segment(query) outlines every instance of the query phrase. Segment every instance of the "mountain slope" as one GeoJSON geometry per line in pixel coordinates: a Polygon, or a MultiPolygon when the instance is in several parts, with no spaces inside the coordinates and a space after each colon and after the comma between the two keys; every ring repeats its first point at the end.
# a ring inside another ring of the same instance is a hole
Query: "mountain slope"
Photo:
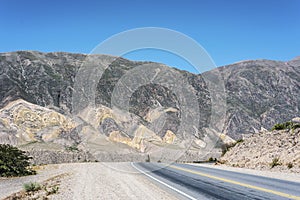
{"type": "Polygon", "coordinates": [[[263,127],[269,129],[275,124],[281,122],[286,121],[298,115],[300,111],[300,62],[296,63],[293,61],[287,62],[283,62],[264,60],[259,60],[255,61],[247,61],[220,68],[220,70],[224,77],[227,91],[228,112],[226,120],[226,127],[224,131],[235,138],[239,133],[255,133],[263,127]]]}
{"type": "MultiPolygon", "coordinates": [[[[22,99],[35,105],[45,107],[60,115],[74,121],[75,125],[65,133],[80,135],[78,140],[69,140],[73,143],[92,146],[85,142],[99,134],[113,143],[125,145],[143,152],[153,152],[160,145],[175,145],[177,149],[187,145],[183,139],[184,133],[179,130],[179,123],[183,113],[179,99],[171,89],[159,84],[146,84],[136,89],[130,98],[129,107],[131,114],[122,113],[114,109],[111,105],[112,95],[115,87],[125,74],[143,64],[150,64],[154,67],[159,67],[164,65],[150,62],[135,62],[120,58],[104,55],[91,55],[64,53],[44,53],[32,51],[21,51],[0,54],[0,106],[7,114],[2,114],[1,121],[6,120],[7,116],[14,113],[8,111],[6,106],[18,99],[22,99]],[[75,85],[75,77],[88,58],[97,66],[106,63],[110,64],[96,85],[95,98],[95,107],[83,103],[75,118],[72,116],[73,110],[73,96],[77,92],[75,85]],[[141,133],[146,134],[148,139],[140,135],[141,133]],[[152,126],[155,121],[156,126],[152,126]],[[86,136],[86,132],[91,134],[86,136]]],[[[199,116],[199,126],[189,131],[192,139],[188,145],[190,150],[194,150],[190,157],[203,153],[200,148],[220,148],[221,144],[217,141],[211,141],[210,136],[215,135],[225,141],[233,141],[227,135],[235,139],[241,138],[243,134],[258,132],[262,128],[270,129],[273,124],[285,121],[299,115],[300,95],[300,63],[298,58],[288,62],[271,61],[267,60],[245,61],[222,67],[198,75],[183,71],[177,70],[190,84],[189,91],[196,96],[199,106],[199,113],[192,111],[199,116]],[[220,73],[224,81],[226,92],[226,114],[224,127],[218,127],[221,131],[209,129],[212,112],[212,97],[204,77],[215,73],[220,73]],[[206,147],[211,142],[213,146],[206,147]]],[[[10,141],[19,132],[25,131],[26,123],[15,130],[2,126],[1,131],[5,137],[2,141],[10,141]]],[[[42,108],[35,108],[31,107],[31,111],[36,112],[42,108]]],[[[53,128],[61,130],[58,125],[53,128]]],[[[23,101],[23,105],[29,104],[23,101]]],[[[66,140],[62,145],[67,144],[66,140]]]]}

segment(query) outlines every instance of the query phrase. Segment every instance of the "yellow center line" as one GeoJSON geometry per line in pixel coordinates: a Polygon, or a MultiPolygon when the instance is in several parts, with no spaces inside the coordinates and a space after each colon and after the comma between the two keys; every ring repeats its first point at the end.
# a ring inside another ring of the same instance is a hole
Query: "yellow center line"
{"type": "Polygon", "coordinates": [[[261,187],[255,186],[248,184],[247,184],[232,180],[219,177],[215,176],[214,176],[196,171],[188,169],[175,166],[171,165],[169,167],[179,170],[194,174],[209,178],[225,182],[241,186],[257,190],[273,194],[284,197],[296,200],[300,200],[300,196],[296,196],[288,194],[281,192],[268,189],[261,187]]]}

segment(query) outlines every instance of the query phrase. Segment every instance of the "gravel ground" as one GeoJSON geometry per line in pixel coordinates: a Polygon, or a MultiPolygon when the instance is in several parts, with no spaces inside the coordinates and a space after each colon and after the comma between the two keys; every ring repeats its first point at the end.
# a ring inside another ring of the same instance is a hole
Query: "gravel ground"
{"type": "Polygon", "coordinates": [[[70,174],[61,181],[58,193],[50,196],[47,198],[58,200],[64,199],[81,200],[89,200],[106,199],[110,200],[129,199],[146,199],[151,200],[161,199],[168,200],[177,198],[160,188],[146,177],[138,173],[135,169],[131,167],[130,163],[102,163],[75,163],[69,164],[49,165],[45,167],[45,169],[41,170],[38,175],[18,178],[5,178],[0,179],[0,199],[1,199],[21,190],[23,184],[31,181],[42,182],[50,178],[60,174],[70,174]]]}
{"type": "Polygon", "coordinates": [[[74,166],[74,175],[67,180],[64,181],[61,186],[61,191],[52,199],[79,199],[85,199],[89,200],[100,199],[109,199],[107,200],[116,199],[153,199],[153,200],[160,199],[177,199],[160,188],[144,176],[140,174],[130,166],[130,163],[82,163],[80,164],[69,164],[74,166]]]}

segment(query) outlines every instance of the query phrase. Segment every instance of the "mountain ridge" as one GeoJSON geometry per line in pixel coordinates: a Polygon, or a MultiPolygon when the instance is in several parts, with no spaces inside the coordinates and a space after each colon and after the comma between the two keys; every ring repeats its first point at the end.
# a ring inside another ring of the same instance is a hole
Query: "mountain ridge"
{"type": "MultiPolygon", "coordinates": [[[[235,139],[241,138],[244,134],[257,132],[261,129],[269,129],[276,123],[283,122],[299,115],[300,100],[296,97],[300,97],[300,63],[294,60],[286,62],[263,60],[255,60],[223,66],[201,74],[194,74],[186,71],[175,70],[187,79],[191,87],[191,91],[197,98],[200,112],[195,114],[199,115],[199,126],[194,128],[195,130],[189,133],[194,138],[191,145],[195,147],[194,153],[198,151],[204,143],[209,141],[209,131],[216,135],[225,135],[235,139]],[[203,76],[218,73],[222,76],[226,91],[226,114],[224,127],[220,127],[221,132],[214,130],[208,130],[211,119],[212,111],[211,94],[203,76]]],[[[45,53],[33,51],[19,51],[8,53],[0,53],[0,81],[2,86],[0,92],[0,108],[5,108],[8,103],[21,99],[40,106],[48,108],[65,116],[70,116],[72,112],[72,95],[74,95],[74,83],[76,74],[89,55],[84,54],[57,52],[45,53]]],[[[102,119],[93,124],[92,128],[96,134],[104,134],[113,141],[123,142],[128,145],[135,136],[136,125],[146,127],[161,138],[161,141],[176,141],[176,138],[182,138],[182,133],[178,132],[178,124],[182,115],[178,99],[174,93],[164,86],[155,84],[149,84],[138,88],[130,98],[130,111],[133,115],[129,117],[133,122],[128,121],[118,113],[112,114],[120,117],[102,119]],[[154,122],[158,123],[158,128],[150,124],[154,122]],[[132,132],[133,135],[126,139],[127,135],[132,132]]],[[[123,75],[137,66],[150,63],[153,67],[166,66],[158,63],[133,61],[108,55],[91,55],[92,60],[96,63],[110,63],[109,67],[105,70],[96,86],[95,101],[96,108],[104,106],[111,110],[111,96],[114,88],[123,75]]],[[[135,140],[138,144],[131,144],[145,150],[150,150],[154,148],[151,142],[144,140],[135,140]]],[[[216,149],[220,148],[218,141],[214,141],[216,149]]],[[[74,127],[77,131],[86,126],[74,127]]],[[[95,111],[90,110],[85,112],[90,113],[95,111]]],[[[180,141],[176,142],[180,147],[180,141]]],[[[108,111],[113,113],[116,111],[108,111]]]]}

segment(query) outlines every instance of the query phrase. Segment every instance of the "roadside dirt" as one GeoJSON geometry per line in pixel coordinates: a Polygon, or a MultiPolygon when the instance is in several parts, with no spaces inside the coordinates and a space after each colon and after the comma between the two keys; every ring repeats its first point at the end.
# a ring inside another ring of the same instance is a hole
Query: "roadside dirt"
{"type": "Polygon", "coordinates": [[[41,183],[47,181],[47,180],[59,175],[68,174],[67,176],[62,176],[59,180],[59,189],[57,193],[49,195],[45,198],[40,195],[32,195],[34,194],[27,195],[26,199],[51,199],[58,200],[64,199],[83,200],[81,199],[94,200],[100,199],[109,200],[114,199],[119,200],[124,199],[145,199],[152,200],[160,199],[169,200],[177,198],[160,188],[145,176],[140,174],[128,163],[74,163],[70,164],[50,165],[40,171],[39,175],[17,178],[10,178],[0,179],[0,199],[10,196],[11,197],[18,194],[25,194],[22,190],[22,184],[30,182],[36,182],[41,183]]]}

